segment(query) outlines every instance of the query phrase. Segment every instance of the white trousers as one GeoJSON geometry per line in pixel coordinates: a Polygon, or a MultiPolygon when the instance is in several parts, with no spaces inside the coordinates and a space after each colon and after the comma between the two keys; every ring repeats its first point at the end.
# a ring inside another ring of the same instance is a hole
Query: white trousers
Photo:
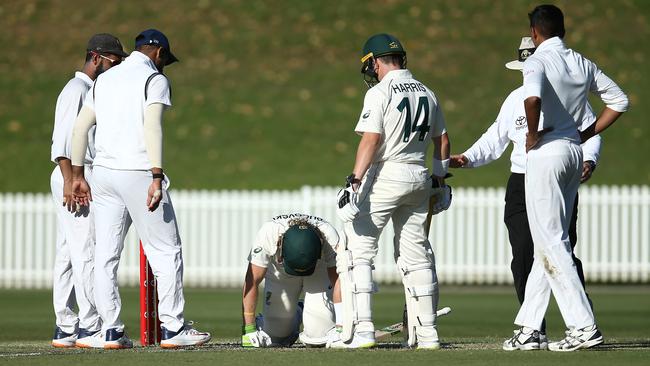
{"type": "MultiPolygon", "coordinates": [[[[99,315],[95,307],[93,275],[95,239],[95,234],[93,217],[94,207],[84,208],[79,212],[71,214],[63,204],[63,176],[58,165],[53,171],[50,178],[51,190],[56,212],[56,243],[55,262],[53,268],[53,303],[57,326],[67,333],[75,333],[79,327],[92,331],[99,330],[101,324],[99,315]],[[75,298],[78,308],[78,314],[74,312],[75,298]]],[[[86,166],[85,175],[92,183],[92,170],[86,166]]]]}
{"type": "Polygon", "coordinates": [[[524,301],[515,320],[515,324],[539,330],[549,302],[552,291],[567,327],[583,328],[595,324],[595,319],[577,272],[572,256],[571,244],[569,238],[569,228],[575,199],[580,182],[582,163],[582,151],[579,145],[566,140],[555,140],[545,143],[528,153],[525,181],[526,209],[535,250],[534,261],[527,282],[524,301]]]}
{"type": "Polygon", "coordinates": [[[332,290],[326,267],[319,261],[313,275],[303,277],[286,275],[283,269],[276,267],[274,263],[269,266],[265,277],[263,314],[264,320],[263,330],[272,337],[273,343],[281,343],[285,339],[293,335],[297,331],[299,324],[296,318],[298,301],[302,292],[304,291],[304,308],[302,313],[303,337],[315,341],[314,344],[324,344],[327,339],[327,332],[336,325],[332,300],[332,290]]]}
{"type": "Polygon", "coordinates": [[[102,330],[114,328],[121,332],[125,326],[120,319],[121,301],[118,289],[117,272],[126,234],[133,221],[157,282],[159,304],[158,311],[162,326],[171,331],[178,331],[184,324],[183,310],[184,306],[183,285],[182,281],[183,265],[180,236],[178,231],[174,209],[168,192],[164,188],[160,206],[154,211],[150,213],[146,205],[148,189],[152,181],[151,171],[139,171],[117,170],[96,166],[94,170],[92,191],[97,241],[95,257],[95,281],[97,308],[103,321],[102,330]]]}
{"type": "MultiPolygon", "coordinates": [[[[378,238],[389,220],[392,219],[395,234],[394,243],[394,256],[408,267],[419,268],[425,267],[433,269],[432,283],[435,277],[435,259],[425,229],[429,198],[431,194],[431,181],[426,167],[410,164],[385,162],[372,165],[362,181],[359,191],[358,206],[361,213],[350,223],[346,223],[344,228],[348,241],[348,248],[352,253],[353,262],[373,263],[378,251],[378,238]]],[[[362,314],[371,314],[370,293],[356,294],[357,306],[365,308],[357,310],[362,314]]],[[[373,330],[364,325],[363,330],[373,330]]]]}

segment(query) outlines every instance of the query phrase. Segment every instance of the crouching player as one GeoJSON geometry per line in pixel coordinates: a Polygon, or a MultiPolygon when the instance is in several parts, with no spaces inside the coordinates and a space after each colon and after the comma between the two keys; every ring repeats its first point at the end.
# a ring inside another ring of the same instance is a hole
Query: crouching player
{"type": "Polygon", "coordinates": [[[333,226],[319,217],[300,214],[289,214],[277,216],[265,223],[258,232],[248,259],[249,263],[243,288],[243,320],[242,347],[289,347],[298,339],[307,346],[325,346],[335,325],[334,303],[340,306],[340,293],[338,289],[338,276],[336,270],[336,255],[335,248],[339,241],[339,235],[333,226]],[[258,298],[258,285],[265,279],[263,313],[256,318],[255,311],[258,298]],[[304,290],[304,302],[299,303],[300,295],[304,290]],[[304,327],[300,334],[301,322],[304,327]]]}

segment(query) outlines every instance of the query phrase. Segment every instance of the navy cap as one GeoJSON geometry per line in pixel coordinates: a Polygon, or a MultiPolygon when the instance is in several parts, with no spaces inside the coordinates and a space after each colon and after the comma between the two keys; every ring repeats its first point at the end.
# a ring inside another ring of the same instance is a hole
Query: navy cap
{"type": "Polygon", "coordinates": [[[143,45],[152,45],[159,46],[165,49],[169,54],[169,58],[166,65],[179,61],[172,53],[170,47],[169,42],[167,38],[163,33],[158,30],[154,29],[149,29],[142,32],[136,37],[135,42],[135,46],[136,48],[143,45]]]}

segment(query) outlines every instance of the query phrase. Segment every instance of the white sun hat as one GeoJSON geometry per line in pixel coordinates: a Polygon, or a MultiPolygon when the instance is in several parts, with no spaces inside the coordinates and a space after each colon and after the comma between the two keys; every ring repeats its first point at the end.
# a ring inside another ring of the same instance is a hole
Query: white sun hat
{"type": "Polygon", "coordinates": [[[531,37],[522,37],[522,39],[518,51],[518,60],[514,60],[509,62],[505,64],[506,68],[513,70],[522,70],[524,61],[534,53],[536,48],[533,42],[531,37]]]}

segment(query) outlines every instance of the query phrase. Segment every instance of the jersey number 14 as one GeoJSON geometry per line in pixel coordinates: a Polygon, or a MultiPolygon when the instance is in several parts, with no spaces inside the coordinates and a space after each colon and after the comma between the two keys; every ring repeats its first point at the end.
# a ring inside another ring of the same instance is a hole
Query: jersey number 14
{"type": "Polygon", "coordinates": [[[406,108],[406,113],[405,124],[403,130],[403,142],[408,142],[412,133],[419,132],[418,140],[423,141],[429,129],[428,120],[429,122],[429,105],[427,96],[423,96],[418,99],[417,109],[414,120],[411,117],[410,102],[408,97],[404,97],[397,108],[402,113],[406,108]]]}

